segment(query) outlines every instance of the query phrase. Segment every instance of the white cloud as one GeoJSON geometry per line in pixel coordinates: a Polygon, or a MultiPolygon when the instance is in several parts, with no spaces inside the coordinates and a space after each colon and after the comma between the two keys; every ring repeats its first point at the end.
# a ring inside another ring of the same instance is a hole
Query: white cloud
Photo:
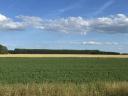
{"type": "Polygon", "coordinates": [[[89,25],[87,21],[80,17],[69,17],[65,19],[63,17],[62,19],[50,20],[45,21],[41,24],[43,25],[38,28],[48,31],[54,31],[57,32],[55,31],[59,32],[72,33],[70,32],[74,33],[72,32],[78,32],[83,33],[88,31],[88,28],[87,28],[89,25]]]}
{"type": "Polygon", "coordinates": [[[110,17],[105,17],[94,19],[90,21],[90,28],[91,30],[90,31],[98,32],[109,33],[128,33],[128,16],[127,16],[123,14],[116,14],[118,15],[108,16],[110,17]]]}
{"type": "Polygon", "coordinates": [[[11,19],[1,14],[0,15],[0,30],[2,30],[3,32],[3,30],[7,31],[14,30],[20,30],[25,28],[25,27],[22,22],[15,22],[11,19]]]}
{"type": "Polygon", "coordinates": [[[82,45],[102,45],[102,43],[101,42],[91,41],[87,41],[89,42],[84,41],[83,43],[82,41],[82,45]]]}
{"type": "Polygon", "coordinates": [[[74,33],[80,33],[80,34],[92,32],[103,33],[115,34],[118,33],[128,33],[128,16],[127,16],[123,14],[111,15],[112,16],[98,18],[92,19],[87,19],[80,17],[71,17],[55,19],[43,19],[39,17],[29,16],[17,16],[16,18],[20,19],[18,20],[20,21],[16,21],[12,19],[0,14],[0,31],[4,31],[2,30],[8,31],[17,30],[15,31],[22,30],[29,28],[34,28],[38,30],[39,29],[43,31],[57,32],[74,33]]]}
{"type": "Polygon", "coordinates": [[[108,45],[115,46],[120,44],[116,42],[104,42],[92,41],[77,41],[75,42],[70,42],[70,44],[83,45],[98,45],[99,46],[108,45]]]}
{"type": "Polygon", "coordinates": [[[0,22],[2,22],[8,20],[8,18],[1,14],[0,15],[0,22]]]}

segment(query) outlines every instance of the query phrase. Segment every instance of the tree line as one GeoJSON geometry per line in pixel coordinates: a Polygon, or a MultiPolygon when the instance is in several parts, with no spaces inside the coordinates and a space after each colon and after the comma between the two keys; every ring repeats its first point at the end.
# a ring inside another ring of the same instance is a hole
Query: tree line
{"type": "Polygon", "coordinates": [[[9,53],[14,54],[109,54],[107,55],[111,54],[115,55],[119,55],[121,53],[115,52],[107,52],[96,50],[54,50],[50,49],[52,50],[48,49],[16,49],[14,50],[9,50],[9,53]]]}
{"type": "Polygon", "coordinates": [[[111,55],[117,55],[121,54],[117,52],[108,52],[97,50],[60,50],[46,49],[20,49],[8,50],[6,46],[0,45],[0,54],[104,54],[108,55],[106,54],[111,55]]]}

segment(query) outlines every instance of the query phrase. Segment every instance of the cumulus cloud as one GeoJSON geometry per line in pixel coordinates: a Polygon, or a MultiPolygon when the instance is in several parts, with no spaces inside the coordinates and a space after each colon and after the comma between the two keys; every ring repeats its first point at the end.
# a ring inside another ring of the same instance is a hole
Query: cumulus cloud
{"type": "Polygon", "coordinates": [[[71,17],[55,19],[43,19],[39,17],[29,16],[17,16],[16,18],[20,19],[18,20],[20,21],[14,21],[16,20],[7,17],[1,14],[0,15],[0,31],[3,30],[11,31],[12,30],[16,30],[16,31],[20,30],[24,30],[28,28],[32,28],[39,29],[43,31],[56,32],[74,33],[87,33],[91,32],[104,33],[114,34],[119,33],[128,33],[128,16],[127,16],[123,14],[112,15],[110,16],[97,18],[91,19],[87,19],[80,17],[71,17]]]}
{"type": "Polygon", "coordinates": [[[0,14],[0,30],[4,31],[3,30],[9,31],[12,30],[21,30],[25,28],[25,27],[22,22],[15,22],[11,19],[5,16],[0,14]]]}
{"type": "Polygon", "coordinates": [[[94,19],[90,21],[90,26],[91,30],[90,31],[100,32],[107,33],[128,33],[128,16],[127,16],[123,14],[116,14],[118,15],[108,16],[110,17],[105,17],[94,19]]]}

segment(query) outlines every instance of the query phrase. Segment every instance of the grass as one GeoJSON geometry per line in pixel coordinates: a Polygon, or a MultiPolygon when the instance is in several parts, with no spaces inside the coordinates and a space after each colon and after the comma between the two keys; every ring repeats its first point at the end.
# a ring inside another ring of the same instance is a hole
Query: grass
{"type": "Polygon", "coordinates": [[[25,85],[21,84],[11,85],[4,85],[0,86],[0,96],[128,96],[128,83],[126,82],[111,83],[109,82],[110,83],[103,82],[105,83],[101,82],[103,83],[96,83],[80,84],[71,84],[73,83],[67,84],[69,83],[65,84],[54,84],[50,83],[40,84],[31,84],[29,85],[30,84],[25,85]]]}
{"type": "Polygon", "coordinates": [[[11,57],[2,57],[0,60],[0,96],[128,96],[128,58],[74,58],[60,58],[56,57],[48,58],[37,58],[33,57],[33,58],[11,57]]]}

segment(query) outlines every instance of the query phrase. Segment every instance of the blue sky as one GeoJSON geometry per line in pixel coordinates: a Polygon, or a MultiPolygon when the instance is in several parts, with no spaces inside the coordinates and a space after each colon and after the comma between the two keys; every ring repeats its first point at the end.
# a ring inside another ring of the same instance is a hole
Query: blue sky
{"type": "Polygon", "coordinates": [[[0,0],[0,44],[6,45],[9,49],[20,48],[31,48],[58,49],[96,49],[108,51],[124,52],[128,52],[128,38],[127,40],[128,34],[128,10],[127,3],[128,5],[128,0],[0,0]]]}

